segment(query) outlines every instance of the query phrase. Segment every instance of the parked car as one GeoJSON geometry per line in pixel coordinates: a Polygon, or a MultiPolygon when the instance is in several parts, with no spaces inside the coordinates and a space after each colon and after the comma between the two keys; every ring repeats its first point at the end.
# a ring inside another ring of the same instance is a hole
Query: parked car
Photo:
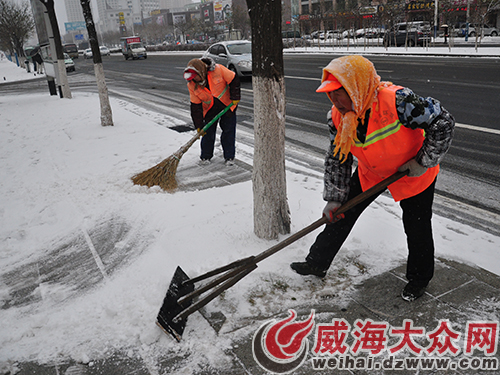
{"type": "Polygon", "coordinates": [[[109,56],[110,54],[110,50],[105,46],[101,46],[99,47],[101,55],[102,56],[109,56]]]}
{"type": "Polygon", "coordinates": [[[325,32],[323,31],[314,31],[310,34],[312,39],[318,39],[320,34],[325,32]]]}
{"type": "MultiPolygon", "coordinates": [[[[479,28],[481,35],[488,36],[498,36],[499,34],[499,30],[496,28],[486,24],[483,24],[481,28],[479,28]]],[[[469,35],[471,36],[475,36],[475,29],[471,30],[473,31],[469,30],[469,35]]]]}
{"type": "Polygon", "coordinates": [[[89,49],[85,49],[83,53],[83,57],[86,59],[92,58],[93,56],[92,51],[89,47],[89,49]]]}
{"type": "Polygon", "coordinates": [[[391,45],[400,46],[409,45],[407,46],[423,45],[430,40],[431,35],[429,22],[423,21],[416,21],[412,22],[406,22],[397,24],[387,32],[384,35],[384,44],[389,46],[391,45]]]}
{"type": "Polygon", "coordinates": [[[340,39],[341,37],[341,31],[339,30],[330,30],[326,32],[326,39],[340,39]]]}
{"type": "Polygon", "coordinates": [[[246,76],[252,76],[252,67],[251,42],[244,40],[235,40],[233,41],[224,41],[216,43],[209,47],[207,51],[204,52],[203,57],[211,57],[217,63],[225,66],[229,69],[233,71],[241,77],[246,76]]]}
{"type": "Polygon", "coordinates": [[[72,71],[76,71],[74,62],[72,59],[67,53],[63,53],[66,70],[67,72],[72,71]]]}
{"type": "Polygon", "coordinates": [[[365,33],[365,29],[357,29],[354,34],[355,38],[359,38],[364,37],[365,33]]]}
{"type": "Polygon", "coordinates": [[[296,30],[295,32],[293,31],[282,31],[282,38],[285,39],[291,39],[295,38],[296,39],[300,39],[301,37],[300,32],[296,30]]]}
{"type": "MultiPolygon", "coordinates": [[[[500,31],[496,28],[486,24],[485,24],[478,30],[480,30],[480,34],[478,35],[491,36],[498,36],[500,31]]],[[[455,35],[461,37],[465,37],[467,24],[466,23],[462,23],[458,25],[457,24],[457,29],[455,35]]],[[[468,35],[472,37],[476,35],[476,28],[471,24],[469,24],[469,33],[468,35]]]]}
{"type": "Polygon", "coordinates": [[[356,30],[355,34],[356,38],[364,37],[367,38],[377,38],[384,35],[385,30],[382,28],[363,28],[365,29],[360,29],[356,30]]]}
{"type": "Polygon", "coordinates": [[[342,38],[354,38],[355,34],[355,31],[352,29],[348,29],[342,32],[342,38]]]}
{"type": "Polygon", "coordinates": [[[338,30],[328,30],[326,31],[320,31],[318,32],[318,36],[315,38],[319,37],[319,39],[323,40],[325,39],[329,40],[330,39],[339,39],[341,35],[341,32],[338,30]]]}

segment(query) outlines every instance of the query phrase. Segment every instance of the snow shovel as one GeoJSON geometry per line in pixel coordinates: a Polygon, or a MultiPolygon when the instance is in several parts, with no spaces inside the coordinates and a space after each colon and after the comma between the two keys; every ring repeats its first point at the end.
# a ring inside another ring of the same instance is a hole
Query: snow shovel
{"type": "MultiPolygon", "coordinates": [[[[188,316],[202,308],[227,289],[233,286],[244,277],[257,268],[257,263],[272,255],[328,222],[327,217],[323,217],[277,244],[257,255],[241,259],[193,278],[189,278],[185,272],[178,266],[174,274],[162,306],[157,317],[157,325],[180,342],[183,333],[185,328],[188,316]],[[210,278],[214,278],[196,290],[194,284],[210,278]]],[[[392,183],[407,175],[409,170],[397,172],[366,191],[353,198],[340,207],[334,214],[338,215],[344,213],[374,194],[384,190],[392,183]]]]}

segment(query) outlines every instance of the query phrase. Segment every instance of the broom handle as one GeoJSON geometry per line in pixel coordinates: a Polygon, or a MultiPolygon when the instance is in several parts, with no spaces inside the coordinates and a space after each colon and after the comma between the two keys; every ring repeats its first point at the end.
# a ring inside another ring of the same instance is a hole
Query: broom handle
{"type": "Polygon", "coordinates": [[[219,113],[208,123],[203,127],[202,132],[205,133],[211,125],[212,125],[222,116],[234,105],[232,102],[228,105],[219,113]]]}
{"type": "Polygon", "coordinates": [[[223,115],[234,105],[231,103],[226,107],[219,113],[208,123],[194,136],[184,145],[173,155],[178,159],[185,153],[186,153],[189,148],[201,137],[205,134],[207,129],[212,125],[223,115]]]}

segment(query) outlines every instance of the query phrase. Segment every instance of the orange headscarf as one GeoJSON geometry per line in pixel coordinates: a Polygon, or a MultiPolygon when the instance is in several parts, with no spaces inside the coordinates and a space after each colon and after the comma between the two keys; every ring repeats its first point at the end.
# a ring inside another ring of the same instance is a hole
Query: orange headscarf
{"type": "MultiPolygon", "coordinates": [[[[358,55],[351,55],[338,58],[331,61],[323,70],[322,82],[325,80],[329,73],[333,74],[342,85],[347,92],[352,102],[353,109],[341,117],[341,122],[337,126],[337,134],[334,142],[336,146],[334,151],[334,155],[340,152],[340,160],[345,159],[349,153],[356,137],[356,131],[358,122],[358,118],[364,121],[366,112],[372,105],[376,98],[378,90],[391,84],[390,82],[382,82],[373,65],[368,59],[358,55]]],[[[329,93],[327,94],[331,100],[329,93]]]]}

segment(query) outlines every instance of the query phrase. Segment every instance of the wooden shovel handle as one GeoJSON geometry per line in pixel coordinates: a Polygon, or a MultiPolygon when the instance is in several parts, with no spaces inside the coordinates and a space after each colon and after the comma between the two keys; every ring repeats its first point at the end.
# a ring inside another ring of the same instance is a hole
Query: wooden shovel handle
{"type": "MultiPolygon", "coordinates": [[[[408,174],[408,170],[401,172],[397,172],[375,185],[371,188],[353,198],[340,207],[335,213],[337,215],[344,213],[371,196],[387,188],[391,184],[408,174]]],[[[299,239],[313,231],[322,225],[328,223],[328,219],[326,217],[322,217],[308,226],[299,231],[267,250],[256,256],[254,262],[257,263],[270,256],[299,239]]]]}

